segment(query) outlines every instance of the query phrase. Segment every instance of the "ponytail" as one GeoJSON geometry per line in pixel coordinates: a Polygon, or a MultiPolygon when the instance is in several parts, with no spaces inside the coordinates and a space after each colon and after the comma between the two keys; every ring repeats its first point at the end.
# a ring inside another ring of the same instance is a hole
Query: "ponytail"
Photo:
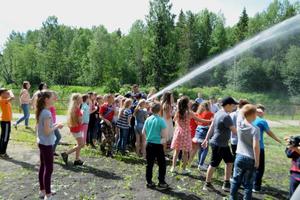
{"type": "Polygon", "coordinates": [[[52,92],[48,90],[44,90],[42,91],[37,94],[36,111],[36,120],[38,124],[39,122],[39,118],[42,111],[45,107],[45,100],[51,98],[52,94],[52,92]]]}

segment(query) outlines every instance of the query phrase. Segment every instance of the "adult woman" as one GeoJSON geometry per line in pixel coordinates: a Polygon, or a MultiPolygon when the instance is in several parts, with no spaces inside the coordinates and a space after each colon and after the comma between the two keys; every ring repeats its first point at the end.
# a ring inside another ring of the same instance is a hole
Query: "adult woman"
{"type": "Polygon", "coordinates": [[[22,89],[20,95],[20,102],[22,110],[24,115],[20,118],[14,123],[14,127],[17,129],[18,124],[25,120],[25,127],[28,128],[29,128],[29,122],[30,112],[30,108],[29,106],[31,101],[30,96],[29,90],[31,86],[29,82],[28,81],[24,81],[22,85],[22,89]]]}

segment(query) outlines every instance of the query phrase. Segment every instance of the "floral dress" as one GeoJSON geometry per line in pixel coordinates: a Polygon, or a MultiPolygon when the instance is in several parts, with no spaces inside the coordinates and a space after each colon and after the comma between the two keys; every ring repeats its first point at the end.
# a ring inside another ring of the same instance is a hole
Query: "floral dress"
{"type": "Polygon", "coordinates": [[[172,141],[171,146],[172,149],[187,151],[191,151],[192,147],[192,142],[190,126],[190,118],[188,113],[186,113],[184,119],[181,119],[179,117],[176,121],[176,125],[172,141]]]}

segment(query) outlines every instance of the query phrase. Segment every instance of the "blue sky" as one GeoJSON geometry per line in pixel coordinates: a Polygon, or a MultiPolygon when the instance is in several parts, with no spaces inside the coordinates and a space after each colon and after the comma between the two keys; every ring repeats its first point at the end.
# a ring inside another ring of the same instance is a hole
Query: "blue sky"
{"type": "MultiPolygon", "coordinates": [[[[57,16],[60,23],[72,26],[81,27],[91,27],[94,25],[98,25],[103,24],[109,31],[113,31],[120,27],[125,34],[129,30],[131,25],[135,20],[140,19],[144,20],[149,10],[149,0],[0,0],[1,5],[0,10],[0,50],[2,49],[9,34],[12,30],[23,32],[40,28],[42,23],[48,16],[53,15],[57,16]]],[[[177,15],[181,9],[184,11],[190,10],[194,12],[197,12],[205,8],[215,12],[221,11],[225,15],[227,25],[232,25],[237,22],[243,8],[246,7],[249,16],[252,16],[256,13],[266,9],[273,0],[170,0],[173,5],[172,12],[177,15]]],[[[290,0],[290,2],[294,2],[298,0],[290,0]]]]}

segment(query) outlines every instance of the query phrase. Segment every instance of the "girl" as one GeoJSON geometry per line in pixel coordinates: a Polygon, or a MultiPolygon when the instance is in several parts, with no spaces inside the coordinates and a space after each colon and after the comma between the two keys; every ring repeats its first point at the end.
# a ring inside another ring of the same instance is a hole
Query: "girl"
{"type": "Polygon", "coordinates": [[[117,125],[120,130],[120,134],[119,139],[117,145],[117,149],[121,151],[122,154],[125,154],[126,147],[129,130],[130,124],[131,119],[132,115],[130,108],[132,104],[132,100],[130,99],[126,99],[122,108],[120,111],[118,120],[117,125]]]}
{"type": "Polygon", "coordinates": [[[189,98],[185,96],[184,96],[179,99],[178,104],[178,110],[175,115],[174,119],[176,123],[176,127],[174,132],[174,136],[172,140],[171,147],[171,149],[174,149],[173,160],[171,170],[172,173],[174,173],[179,152],[182,150],[183,154],[182,174],[188,174],[189,172],[186,168],[188,160],[188,153],[191,151],[192,147],[192,142],[190,126],[190,119],[193,118],[197,121],[199,121],[210,122],[210,121],[197,118],[195,114],[189,110],[189,98]]]}
{"type": "Polygon", "coordinates": [[[167,143],[165,143],[164,147],[165,153],[167,149],[167,144],[171,142],[172,140],[173,135],[174,131],[173,121],[172,116],[173,118],[173,106],[172,106],[174,102],[173,94],[170,92],[168,91],[163,94],[161,105],[162,105],[161,116],[164,118],[167,125],[167,133],[168,131],[167,138],[167,143]]]}
{"type": "Polygon", "coordinates": [[[85,145],[83,140],[82,125],[82,115],[83,115],[80,109],[80,107],[82,103],[82,98],[80,94],[76,93],[72,95],[69,106],[67,117],[67,122],[70,129],[70,131],[76,140],[77,141],[77,145],[68,151],[61,154],[62,158],[66,165],[68,165],[68,155],[76,151],[74,165],[83,165],[83,161],[80,160],[80,151],[84,146],[85,145]]]}
{"type": "MultiPolygon", "coordinates": [[[[57,128],[54,132],[56,138],[55,143],[53,146],[53,148],[54,156],[58,156],[59,155],[55,152],[56,150],[56,148],[59,143],[61,139],[61,135],[58,129],[57,128]]],[[[52,105],[49,110],[50,110],[52,118],[53,123],[55,124],[56,122],[56,109],[54,105],[52,105]]],[[[55,103],[58,99],[57,94],[56,92],[53,92],[53,100],[55,103]]]]}
{"type": "Polygon", "coordinates": [[[83,102],[81,106],[81,109],[83,113],[83,119],[82,123],[83,122],[82,126],[83,136],[83,140],[86,145],[87,136],[88,126],[90,118],[90,108],[88,103],[89,101],[89,97],[86,93],[86,95],[83,95],[82,98],[83,102]]]}
{"type": "Polygon", "coordinates": [[[135,122],[135,126],[136,142],[135,144],[136,150],[137,155],[145,157],[145,136],[142,132],[144,124],[145,121],[148,115],[146,109],[145,111],[146,102],[144,99],[142,100],[140,100],[137,106],[134,111],[135,122]]]}
{"type": "Polygon", "coordinates": [[[98,115],[98,108],[96,102],[96,96],[97,96],[95,92],[90,92],[89,95],[89,99],[90,99],[89,103],[90,109],[90,114],[88,126],[87,137],[87,144],[90,144],[92,148],[96,148],[97,136],[96,124],[98,115]]]}
{"type": "MultiPolygon", "coordinates": [[[[191,117],[190,122],[191,138],[194,138],[197,126],[197,123],[195,119],[191,117]]],[[[192,149],[191,153],[189,157],[190,159],[189,163],[191,166],[196,150],[197,152],[198,148],[199,145],[195,143],[192,143],[192,149]]],[[[195,113],[197,112],[199,105],[197,102],[190,102],[192,103],[191,106],[191,110],[195,113]]],[[[196,115],[197,117],[197,114],[196,115]]]]}
{"type": "Polygon", "coordinates": [[[55,142],[55,136],[54,131],[63,127],[62,123],[54,125],[52,119],[51,113],[49,110],[53,103],[54,98],[52,92],[48,91],[43,91],[38,94],[37,99],[36,109],[37,131],[37,141],[40,152],[40,160],[39,177],[40,193],[40,197],[46,199],[52,199],[51,186],[51,177],[53,170],[53,146],[55,142]]]}
{"type": "MultiPolygon", "coordinates": [[[[193,161],[193,158],[200,146],[200,150],[198,154],[198,169],[201,170],[207,170],[207,166],[204,163],[206,157],[208,152],[208,146],[207,148],[203,148],[201,145],[205,138],[209,128],[210,123],[208,122],[197,122],[198,126],[197,125],[196,133],[193,139],[193,143],[195,148],[193,148],[193,150],[191,154],[190,163],[193,161]]],[[[212,121],[213,119],[214,114],[210,111],[210,106],[209,102],[204,102],[202,103],[201,103],[198,110],[198,114],[196,116],[202,119],[208,120],[212,121]]]]}
{"type": "Polygon", "coordinates": [[[22,89],[20,95],[20,100],[22,111],[23,109],[24,116],[17,120],[14,124],[15,129],[17,129],[18,124],[25,120],[25,128],[28,129],[29,127],[30,107],[29,105],[31,101],[30,96],[29,90],[31,86],[29,82],[28,81],[24,81],[22,87],[22,89]]]}

